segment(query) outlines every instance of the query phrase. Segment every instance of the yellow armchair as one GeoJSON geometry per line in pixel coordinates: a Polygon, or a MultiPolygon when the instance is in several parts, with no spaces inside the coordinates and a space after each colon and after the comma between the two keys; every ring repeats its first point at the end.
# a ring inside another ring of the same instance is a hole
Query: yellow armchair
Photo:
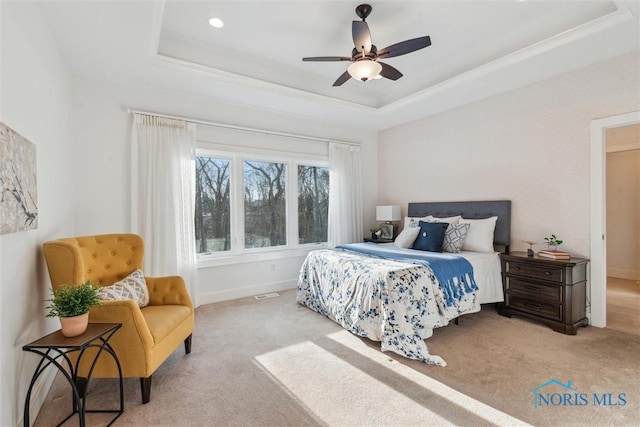
{"type": "MultiPolygon", "coordinates": [[[[152,375],[183,341],[187,355],[191,350],[191,343],[194,326],[194,308],[183,279],[178,276],[162,277],[145,277],[149,292],[149,304],[141,309],[133,300],[103,301],[103,305],[91,308],[88,321],[99,323],[122,323],[122,328],[111,338],[110,343],[117,354],[121,364],[123,377],[140,377],[142,403],[149,403],[152,375]]],[[[62,285],[76,285],[91,280],[103,286],[108,286],[126,277],[136,269],[143,270],[144,242],[140,236],[133,234],[107,234],[54,240],[43,243],[43,249],[52,285],[55,290],[62,285]]],[[[104,354],[100,356],[91,377],[106,378],[118,378],[116,363],[104,354]]],[[[83,357],[79,372],[86,375],[93,357],[83,357]]],[[[81,379],[78,387],[85,389],[81,379]]]]}

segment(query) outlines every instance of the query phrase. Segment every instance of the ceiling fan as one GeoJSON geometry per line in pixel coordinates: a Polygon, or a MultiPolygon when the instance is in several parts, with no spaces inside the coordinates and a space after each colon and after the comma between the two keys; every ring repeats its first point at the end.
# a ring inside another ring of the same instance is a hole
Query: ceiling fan
{"type": "Polygon", "coordinates": [[[304,57],[302,61],[314,61],[318,62],[333,61],[348,61],[353,62],[344,73],[334,82],[333,86],[340,86],[352,77],[363,82],[379,76],[393,80],[397,80],[404,75],[395,68],[377,60],[407,54],[431,45],[431,41],[429,36],[420,37],[404,41],[391,45],[379,50],[373,45],[368,25],[365,21],[372,10],[372,5],[362,4],[355,9],[356,13],[362,20],[352,22],[352,36],[355,46],[350,57],[338,56],[304,57]]]}

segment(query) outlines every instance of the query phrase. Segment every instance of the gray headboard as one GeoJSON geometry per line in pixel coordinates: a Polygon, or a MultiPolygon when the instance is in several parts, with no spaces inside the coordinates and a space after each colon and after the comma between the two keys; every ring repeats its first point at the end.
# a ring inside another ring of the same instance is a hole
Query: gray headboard
{"type": "Polygon", "coordinates": [[[505,246],[505,252],[509,253],[510,237],[511,211],[511,200],[500,200],[498,201],[472,201],[450,202],[433,202],[409,203],[407,216],[414,217],[423,217],[427,215],[432,215],[436,217],[446,217],[460,215],[468,219],[481,219],[496,216],[498,217],[494,234],[494,244],[505,246]]]}

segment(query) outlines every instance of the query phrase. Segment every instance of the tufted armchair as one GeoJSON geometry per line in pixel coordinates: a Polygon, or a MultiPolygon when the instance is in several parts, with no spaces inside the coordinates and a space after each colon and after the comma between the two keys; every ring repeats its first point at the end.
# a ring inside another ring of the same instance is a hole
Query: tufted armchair
{"type": "MultiPolygon", "coordinates": [[[[116,352],[121,363],[123,376],[140,378],[143,404],[149,402],[152,375],[183,341],[187,355],[191,350],[191,340],[194,327],[194,308],[183,279],[178,276],[162,277],[145,277],[149,292],[149,304],[141,309],[133,300],[103,301],[103,305],[91,308],[88,321],[99,323],[122,323],[122,328],[111,338],[110,343],[116,352]]],[[[84,283],[89,279],[103,286],[110,285],[126,277],[136,269],[143,269],[144,243],[140,236],[133,234],[107,234],[61,239],[44,242],[43,249],[53,289],[65,284],[70,285],[84,283]]],[[[110,357],[100,356],[91,377],[106,378],[118,378],[116,363],[110,357]]],[[[79,377],[88,373],[90,363],[80,364],[79,377]]],[[[86,386],[80,379],[79,384],[81,390],[86,386]]],[[[93,357],[84,357],[83,361],[91,361],[93,357]]]]}

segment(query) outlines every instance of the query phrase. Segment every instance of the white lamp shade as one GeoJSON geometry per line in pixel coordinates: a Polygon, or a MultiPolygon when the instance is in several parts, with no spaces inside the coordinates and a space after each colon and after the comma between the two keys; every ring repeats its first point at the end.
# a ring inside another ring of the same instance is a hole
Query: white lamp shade
{"type": "Polygon", "coordinates": [[[364,59],[353,63],[348,67],[348,71],[351,76],[355,79],[363,81],[366,81],[375,77],[379,74],[383,67],[378,63],[374,61],[368,59],[364,59]]]}
{"type": "Polygon", "coordinates": [[[401,206],[376,206],[376,221],[399,221],[401,218],[401,206]]]}

